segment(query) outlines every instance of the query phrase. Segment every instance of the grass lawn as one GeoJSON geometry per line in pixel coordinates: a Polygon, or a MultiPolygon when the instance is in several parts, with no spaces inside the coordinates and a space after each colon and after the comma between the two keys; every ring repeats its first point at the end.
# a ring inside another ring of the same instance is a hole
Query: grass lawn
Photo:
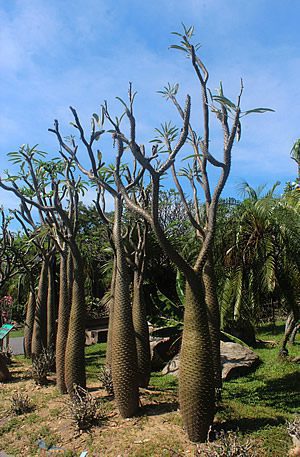
{"type": "MultiPolygon", "coordinates": [[[[114,404],[100,386],[97,376],[100,367],[105,361],[105,344],[98,344],[86,348],[86,355],[88,386],[92,394],[96,397],[105,418],[100,426],[93,428],[90,433],[77,434],[67,414],[67,396],[59,396],[54,384],[54,376],[49,378],[49,384],[44,387],[37,387],[30,378],[29,365],[25,363],[22,356],[16,357],[12,368],[13,382],[0,385],[0,451],[5,450],[10,456],[39,456],[36,442],[39,437],[43,438],[47,444],[56,444],[65,449],[65,456],[78,456],[82,450],[89,450],[88,457],[94,456],[167,457],[179,457],[197,455],[210,457],[211,453],[196,454],[197,446],[188,441],[183,430],[177,402],[177,379],[172,376],[163,376],[159,373],[152,373],[149,389],[141,389],[141,403],[140,414],[135,418],[124,420],[119,417],[114,404]],[[8,411],[11,394],[20,390],[27,394],[36,406],[34,411],[23,416],[12,416],[8,411]]],[[[282,337],[283,327],[278,325],[275,329],[265,326],[260,331],[258,337],[264,340],[273,340],[277,346],[259,348],[255,350],[261,358],[262,363],[255,372],[247,376],[225,383],[222,402],[216,415],[216,429],[237,430],[242,439],[246,438],[251,440],[258,450],[257,457],[285,457],[291,445],[291,441],[286,432],[286,422],[300,411],[300,365],[278,359],[279,343],[282,337]]],[[[290,356],[299,355],[300,343],[299,335],[296,345],[290,348],[290,356]]]]}
{"type": "MultiPolygon", "coordinates": [[[[270,326],[265,326],[260,329],[258,337],[264,340],[273,340],[278,344],[273,348],[255,349],[262,362],[258,369],[248,376],[236,379],[224,384],[223,405],[217,416],[224,424],[226,428],[236,428],[261,442],[264,455],[269,457],[274,456],[282,457],[286,455],[289,447],[290,441],[286,433],[286,421],[292,418],[293,414],[300,413],[300,369],[299,364],[284,361],[278,357],[278,347],[282,339],[284,329],[284,325],[279,325],[274,329],[270,326]]],[[[290,357],[299,356],[300,350],[300,341],[299,336],[296,344],[289,348],[290,357]]]]}
{"type": "Polygon", "coordinates": [[[19,337],[23,337],[24,335],[24,328],[22,328],[17,330],[13,330],[9,333],[9,337],[12,338],[19,337]]]}

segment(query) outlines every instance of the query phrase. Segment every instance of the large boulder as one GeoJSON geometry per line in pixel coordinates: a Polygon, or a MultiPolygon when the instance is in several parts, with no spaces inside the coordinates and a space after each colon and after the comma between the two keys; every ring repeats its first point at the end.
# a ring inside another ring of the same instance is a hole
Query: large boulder
{"type": "Polygon", "coordinates": [[[181,339],[176,336],[171,337],[157,338],[152,338],[152,341],[150,341],[151,361],[151,369],[154,371],[159,371],[179,352],[181,343],[181,339]]]}
{"type": "Polygon", "coordinates": [[[257,367],[260,361],[259,357],[249,348],[233,342],[221,342],[221,353],[222,375],[222,380],[229,380],[237,377],[246,375],[257,367]]]}
{"type": "MultiPolygon", "coordinates": [[[[259,357],[249,348],[233,342],[225,342],[221,341],[221,353],[222,375],[223,381],[227,381],[233,378],[246,375],[251,371],[256,368],[259,363],[259,357]]],[[[171,374],[177,376],[180,362],[180,354],[177,354],[172,360],[168,362],[162,371],[162,374],[171,374]]]]}

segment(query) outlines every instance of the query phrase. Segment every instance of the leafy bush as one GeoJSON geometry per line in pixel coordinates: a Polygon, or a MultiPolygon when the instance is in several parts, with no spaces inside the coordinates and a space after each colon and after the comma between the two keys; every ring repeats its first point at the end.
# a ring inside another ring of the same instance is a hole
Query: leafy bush
{"type": "Polygon", "coordinates": [[[107,299],[105,300],[106,296],[102,299],[95,297],[88,296],[86,299],[86,308],[87,318],[90,319],[96,319],[107,316],[107,307],[106,305],[107,299]]]}

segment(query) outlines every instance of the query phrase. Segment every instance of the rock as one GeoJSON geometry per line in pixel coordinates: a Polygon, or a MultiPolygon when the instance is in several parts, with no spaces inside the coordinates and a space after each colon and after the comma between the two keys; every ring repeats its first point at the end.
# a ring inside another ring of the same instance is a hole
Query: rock
{"type": "Polygon", "coordinates": [[[177,354],[172,360],[168,362],[166,366],[163,368],[162,373],[163,375],[170,374],[176,376],[178,376],[180,354],[177,354]]]}
{"type": "Polygon", "coordinates": [[[165,338],[158,338],[150,342],[151,360],[151,366],[152,370],[156,371],[157,370],[161,370],[166,364],[169,361],[179,352],[181,343],[181,338],[175,337],[167,337],[165,338]]]}
{"type": "MultiPolygon", "coordinates": [[[[259,357],[250,349],[237,343],[229,342],[221,342],[221,354],[222,376],[223,381],[227,381],[233,378],[246,375],[255,368],[256,368],[259,363],[259,357]]],[[[178,354],[170,361],[169,361],[162,371],[162,375],[170,374],[178,376],[179,363],[180,355],[178,354]]]]}
{"type": "Polygon", "coordinates": [[[259,363],[259,357],[249,348],[236,343],[230,342],[221,342],[221,353],[222,375],[222,380],[229,380],[236,377],[243,376],[247,374],[257,367],[259,363]]]}
{"type": "Polygon", "coordinates": [[[96,336],[95,332],[90,330],[86,330],[85,333],[85,345],[88,346],[95,344],[96,344],[97,340],[96,341],[96,336]]]}

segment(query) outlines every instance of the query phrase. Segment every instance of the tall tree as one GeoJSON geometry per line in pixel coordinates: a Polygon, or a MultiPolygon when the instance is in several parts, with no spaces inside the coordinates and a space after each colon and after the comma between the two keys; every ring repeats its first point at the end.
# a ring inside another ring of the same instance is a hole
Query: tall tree
{"type": "MultiPolygon", "coordinates": [[[[0,180],[0,185],[5,189],[15,193],[21,200],[25,209],[28,204],[37,208],[47,232],[51,234],[56,247],[65,255],[65,246],[60,243],[67,244],[72,254],[72,272],[69,276],[72,280],[72,302],[70,314],[70,322],[65,350],[65,357],[59,359],[65,368],[65,379],[61,381],[61,390],[64,391],[64,381],[69,394],[73,393],[75,384],[84,387],[86,382],[85,373],[84,345],[85,341],[85,308],[84,285],[84,275],[83,260],[76,239],[78,224],[78,212],[79,194],[83,188],[80,178],[76,180],[72,171],[72,161],[68,159],[62,154],[63,160],[46,162],[38,158],[39,152],[34,148],[23,146],[18,153],[14,153],[17,160],[23,159],[20,177],[27,186],[21,188],[10,177],[6,178],[11,181],[11,186],[0,180]],[[28,173],[23,173],[26,163],[29,169],[28,173]],[[68,199],[68,206],[64,204],[64,198],[68,199]]],[[[44,259],[40,281],[39,294],[43,293],[44,297],[48,281],[46,273],[52,252],[44,259]]],[[[60,297],[66,310],[62,312],[62,306],[58,315],[65,319],[68,314],[69,301],[67,301],[61,292],[60,297]]],[[[60,336],[63,332],[63,344],[59,347],[63,347],[65,340],[66,322],[58,324],[60,336]]],[[[28,220],[32,217],[28,208],[26,213],[28,220]]],[[[65,286],[65,282],[61,281],[61,288],[65,286]]],[[[69,287],[67,289],[70,296],[69,287]]]]}
{"type": "MultiPolygon", "coordinates": [[[[185,427],[191,440],[200,442],[205,440],[214,415],[214,371],[211,363],[212,355],[212,347],[207,304],[202,280],[204,267],[210,254],[215,230],[216,214],[219,198],[230,172],[232,147],[235,139],[240,135],[240,128],[242,84],[236,105],[225,97],[221,87],[221,93],[216,96],[212,96],[209,104],[209,92],[207,88],[208,74],[206,68],[196,53],[198,47],[191,44],[190,40],[193,34],[193,27],[184,29],[184,35],[178,34],[182,38],[181,45],[177,47],[190,57],[201,88],[204,125],[203,130],[203,139],[199,140],[203,162],[208,162],[221,170],[220,177],[212,195],[207,210],[207,221],[204,227],[197,224],[196,228],[201,232],[203,239],[194,266],[189,265],[174,247],[161,227],[159,217],[159,193],[161,179],[172,166],[178,153],[187,140],[190,124],[190,99],[188,95],[185,107],[182,111],[183,125],[178,138],[173,128],[163,131],[164,142],[167,147],[168,157],[165,161],[153,167],[143,148],[136,141],[136,122],[133,110],[134,94],[129,90],[129,105],[122,101],[129,124],[129,137],[112,123],[114,128],[113,137],[118,146],[118,154],[121,160],[125,147],[130,149],[134,157],[149,174],[152,188],[151,203],[151,212],[146,211],[131,198],[122,181],[120,170],[116,169],[114,173],[128,207],[137,214],[142,215],[152,227],[163,249],[181,272],[185,275],[186,281],[185,308],[179,380],[179,393],[181,410],[185,427]],[[223,161],[217,160],[210,151],[209,130],[209,106],[216,115],[222,126],[224,138],[223,161]]],[[[247,111],[243,114],[254,112],[264,112],[269,110],[261,108],[247,111]]],[[[205,170],[198,164],[202,179],[208,179],[205,175],[205,170]]],[[[197,165],[197,152],[194,151],[195,162],[197,165]]],[[[159,144],[153,148],[157,154],[159,144]]]]}
{"type": "MultiPolygon", "coordinates": [[[[132,314],[130,291],[130,279],[122,235],[123,198],[117,183],[112,180],[113,175],[112,168],[106,168],[103,163],[101,151],[97,150],[97,160],[94,148],[94,142],[99,140],[100,136],[104,133],[103,126],[104,117],[109,114],[103,106],[102,121],[95,113],[92,118],[92,132],[89,140],[87,139],[76,110],[71,108],[74,119],[73,125],[79,130],[81,142],[86,149],[91,165],[91,170],[85,169],[80,162],[77,155],[78,146],[73,137],[69,145],[64,141],[60,133],[58,122],[55,120],[55,128],[50,131],[55,133],[61,147],[77,164],[79,168],[98,187],[98,196],[95,203],[101,219],[108,227],[115,256],[114,301],[112,305],[110,316],[111,322],[110,340],[111,350],[111,363],[114,392],[118,408],[122,417],[130,417],[136,413],[139,404],[138,397],[138,384],[136,376],[137,370],[137,356],[132,314]],[[114,200],[114,218],[112,222],[105,213],[105,206],[104,191],[108,191],[114,200]]],[[[117,156],[115,164],[116,169],[121,167],[117,156]]],[[[133,186],[139,179],[135,179],[127,187],[133,186]]],[[[116,125],[120,122],[117,118],[116,125]]]]}

